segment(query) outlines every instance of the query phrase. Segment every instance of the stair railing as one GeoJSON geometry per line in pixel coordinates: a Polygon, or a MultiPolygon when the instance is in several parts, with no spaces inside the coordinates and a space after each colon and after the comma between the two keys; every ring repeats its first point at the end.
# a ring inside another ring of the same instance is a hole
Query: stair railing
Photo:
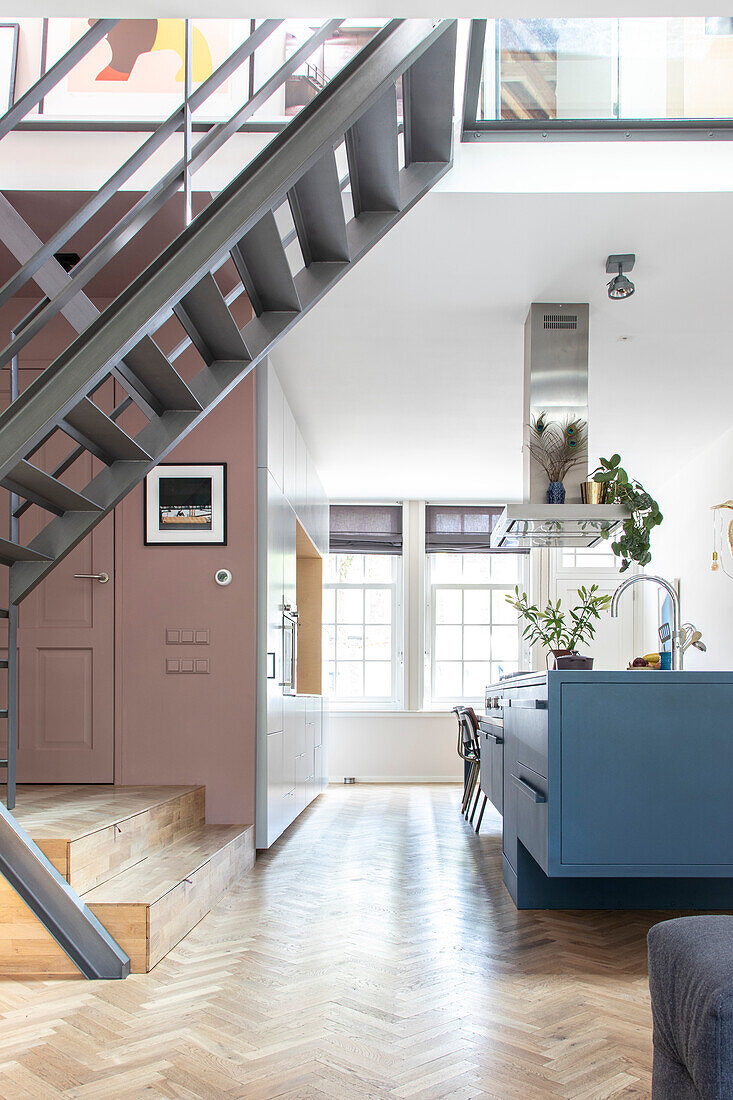
{"type": "MultiPolygon", "coordinates": [[[[8,581],[8,609],[0,609],[0,618],[8,619],[7,648],[7,658],[3,663],[7,673],[6,709],[0,711],[0,717],[6,720],[6,757],[0,760],[0,769],[6,769],[6,805],[8,810],[15,809],[17,778],[18,715],[18,640],[19,606],[10,600],[10,580],[8,581]]],[[[12,490],[9,494],[9,539],[14,542],[19,542],[19,521],[22,514],[30,505],[30,501],[21,502],[20,496],[12,490]]],[[[16,400],[19,394],[19,359],[16,355],[11,359],[9,375],[10,383],[9,393],[10,403],[16,400]]],[[[12,338],[28,323],[43,305],[40,301],[11,331],[12,338]]]]}
{"type": "MultiPolygon", "coordinates": [[[[68,243],[72,236],[90,220],[102,207],[150,158],[185,122],[186,103],[182,103],[174,111],[74,214],[0,289],[0,307],[6,302],[49,260],[68,243]]],[[[269,37],[283,20],[266,20],[196,89],[187,98],[188,110],[191,114],[204,104],[207,100],[269,37]]],[[[0,137],[2,137],[2,120],[0,120],[0,137]]]]}
{"type": "MultiPolygon", "coordinates": [[[[0,761],[0,768],[6,769],[6,803],[8,811],[15,808],[16,794],[16,785],[18,729],[18,628],[19,607],[10,600],[9,581],[8,577],[8,607],[2,611],[2,616],[8,619],[7,646],[7,659],[3,662],[7,675],[7,685],[6,708],[0,712],[0,717],[5,719],[7,735],[6,742],[6,758],[0,761]]],[[[9,495],[9,539],[16,542],[19,540],[19,518],[16,513],[20,502],[17,494],[12,491],[9,495]]],[[[14,356],[10,364],[10,390],[9,395],[11,403],[18,397],[19,389],[18,357],[14,356]]]]}
{"type": "MultiPolygon", "coordinates": [[[[201,168],[325,41],[335,33],[343,19],[333,19],[324,22],[259,88],[256,92],[225,121],[216,124],[193,145],[188,159],[184,156],[94,245],[72,270],[67,285],[46,304],[0,354],[0,367],[4,366],[106,266],[110,261],[148,222],[180,188],[183,179],[201,168]]],[[[0,306],[9,300],[101,207],[150,157],[163,142],[180,127],[186,115],[183,103],[105,183],[100,190],[101,200],[95,195],[0,288],[0,306]]],[[[282,20],[269,20],[262,24],[190,97],[191,110],[198,109],[208,98],[272,33],[282,20]]]]}

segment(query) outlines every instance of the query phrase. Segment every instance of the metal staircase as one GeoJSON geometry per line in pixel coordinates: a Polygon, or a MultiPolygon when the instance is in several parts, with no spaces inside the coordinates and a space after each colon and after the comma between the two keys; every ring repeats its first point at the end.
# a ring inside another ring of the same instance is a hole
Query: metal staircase
{"type": "MultiPolygon", "coordinates": [[[[0,542],[0,562],[9,568],[9,616],[16,623],[17,605],[256,365],[275,345],[451,167],[456,21],[409,19],[390,21],[101,314],[83,292],[84,285],[178,188],[190,189],[190,170],[207,160],[341,22],[329,20],[226,122],[212,127],[196,146],[190,147],[191,109],[256,49],[279,21],[265,21],[220,69],[167,120],[66,226],[44,245],[0,195],[0,234],[23,266],[0,291],[0,305],[33,277],[46,295],[19,326],[0,357],[0,364],[16,364],[19,351],[60,312],[80,335],[0,415],[0,483],[11,495],[11,531],[0,542]],[[185,157],[67,275],[52,256],[177,127],[189,131],[185,157]],[[72,489],[61,480],[68,469],[88,451],[104,466],[82,490],[72,489]],[[51,472],[41,470],[36,453],[57,432],[67,437],[69,453],[51,472]],[[33,504],[52,517],[26,546],[18,537],[18,519],[33,504]],[[161,350],[158,332],[174,316],[187,337],[168,355],[161,350]],[[111,377],[126,395],[112,412],[105,411],[95,398],[111,377]],[[133,438],[117,422],[133,402],[148,421],[133,438]],[[200,369],[186,382],[173,363],[183,350],[194,348],[200,369]],[[253,316],[241,327],[234,318],[232,304],[246,294],[253,316]],[[231,259],[238,282],[225,294],[216,275],[231,259]],[[282,233],[278,211],[287,205],[294,228],[282,233]],[[403,123],[398,119],[398,81],[402,89],[403,123]],[[338,173],[344,150],[347,173],[338,173]]],[[[13,672],[8,735],[8,795],[12,807],[15,730],[15,653],[7,658],[13,672]]],[[[1,138],[38,99],[38,85],[0,121],[1,138]]],[[[102,36],[100,20],[73,49],[76,60],[102,36]]],[[[38,909],[49,930],[62,926],[64,916],[38,909]]],[[[41,96],[51,85],[52,69],[39,83],[41,96]]],[[[55,68],[63,75],[71,67],[66,57],[55,68]]],[[[78,905],[70,914],[78,925],[78,905]]]]}

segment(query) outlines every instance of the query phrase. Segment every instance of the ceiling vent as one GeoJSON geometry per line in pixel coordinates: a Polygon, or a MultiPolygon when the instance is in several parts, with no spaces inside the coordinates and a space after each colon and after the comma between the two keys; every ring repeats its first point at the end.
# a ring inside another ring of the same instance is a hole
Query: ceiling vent
{"type": "Polygon", "coordinates": [[[578,325],[578,315],[545,314],[543,328],[546,329],[577,329],[578,325]]]}

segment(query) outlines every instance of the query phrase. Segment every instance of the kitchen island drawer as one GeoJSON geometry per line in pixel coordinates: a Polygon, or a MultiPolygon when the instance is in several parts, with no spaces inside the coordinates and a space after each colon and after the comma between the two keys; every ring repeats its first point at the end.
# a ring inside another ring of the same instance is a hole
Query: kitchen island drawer
{"type": "Polygon", "coordinates": [[[512,742],[514,754],[521,763],[546,779],[548,775],[549,754],[548,749],[548,713],[546,700],[523,691],[521,698],[512,698],[510,705],[504,709],[505,736],[508,743],[512,742]]]}
{"type": "Polygon", "coordinates": [[[510,777],[513,797],[516,802],[517,837],[544,871],[548,874],[548,786],[547,779],[519,762],[515,762],[510,777]]]}
{"type": "Polygon", "coordinates": [[[503,723],[489,719],[480,719],[479,724],[480,753],[481,757],[480,766],[480,783],[482,791],[498,812],[503,815],[504,752],[503,723]]]}

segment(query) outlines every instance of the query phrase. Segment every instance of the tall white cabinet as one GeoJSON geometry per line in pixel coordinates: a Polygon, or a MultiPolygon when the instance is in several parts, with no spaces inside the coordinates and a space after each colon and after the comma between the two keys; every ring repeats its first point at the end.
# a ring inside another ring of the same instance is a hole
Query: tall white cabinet
{"type": "Polygon", "coordinates": [[[317,693],[283,694],[283,605],[296,606],[298,547],[307,542],[312,559],[328,554],[329,525],[328,502],[317,472],[273,367],[266,361],[257,367],[258,529],[258,610],[256,847],[268,848],[328,783],[328,727],[325,700],[317,693]]]}

